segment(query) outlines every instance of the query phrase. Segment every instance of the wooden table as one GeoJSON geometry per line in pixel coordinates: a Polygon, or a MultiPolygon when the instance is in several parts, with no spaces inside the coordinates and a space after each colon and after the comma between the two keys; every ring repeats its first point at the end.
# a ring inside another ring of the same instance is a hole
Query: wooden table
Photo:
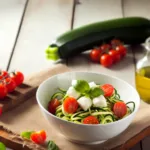
{"type": "MultiPolygon", "coordinates": [[[[9,71],[16,69],[21,70],[26,75],[30,74],[30,73],[44,69],[52,65],[55,65],[45,59],[44,51],[53,39],[60,34],[68,30],[76,28],[82,25],[94,22],[99,21],[105,20],[113,18],[131,16],[142,16],[150,18],[150,1],[148,0],[81,0],[77,1],[69,0],[5,0],[1,0],[0,3],[0,67],[9,71]]],[[[97,64],[92,63],[87,59],[86,54],[82,54],[77,57],[68,59],[67,61],[63,62],[73,69],[78,70],[101,72],[119,77],[123,79],[128,82],[134,86],[135,84],[135,78],[134,74],[135,70],[135,62],[144,55],[143,53],[137,52],[137,47],[129,51],[127,58],[122,61],[118,64],[114,66],[110,69],[107,69],[97,64]]],[[[133,150],[149,150],[150,144],[150,137],[139,138],[140,142],[131,149],[133,150]]]]}

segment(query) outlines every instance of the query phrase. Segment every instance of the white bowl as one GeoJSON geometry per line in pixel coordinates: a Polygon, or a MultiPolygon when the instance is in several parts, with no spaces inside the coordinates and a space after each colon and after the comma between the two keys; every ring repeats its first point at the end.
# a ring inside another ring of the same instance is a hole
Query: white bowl
{"type": "Polygon", "coordinates": [[[48,79],[41,84],[38,89],[36,95],[37,101],[43,114],[45,117],[53,127],[57,129],[57,131],[63,135],[69,140],[77,143],[88,144],[96,144],[114,137],[118,135],[124,131],[130,124],[135,116],[136,113],[139,108],[140,104],[140,98],[137,92],[131,85],[124,81],[115,77],[110,76],[102,74],[89,72],[67,72],[69,73],[65,73],[53,76],[48,79]],[[59,87],[67,90],[71,84],[72,79],[83,79],[89,82],[93,81],[100,84],[108,83],[113,85],[118,91],[120,95],[122,100],[126,102],[130,101],[134,101],[135,103],[135,109],[133,113],[126,117],[118,121],[111,123],[105,124],[91,125],[77,124],[63,120],[53,115],[47,111],[47,109],[48,103],[52,94],[55,93],[56,89],[59,87]]]}

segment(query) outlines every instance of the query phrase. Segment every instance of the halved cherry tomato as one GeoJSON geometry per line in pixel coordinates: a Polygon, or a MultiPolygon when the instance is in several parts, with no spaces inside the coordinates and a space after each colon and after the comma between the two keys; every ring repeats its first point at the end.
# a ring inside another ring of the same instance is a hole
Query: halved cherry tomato
{"type": "Polygon", "coordinates": [[[106,52],[110,50],[111,49],[111,45],[107,44],[102,44],[100,47],[100,50],[101,48],[102,52],[106,52]]]}
{"type": "Polygon", "coordinates": [[[93,62],[99,62],[99,59],[102,53],[103,52],[99,49],[93,49],[90,53],[90,57],[93,62]]]}
{"type": "Polygon", "coordinates": [[[127,111],[127,107],[125,103],[123,102],[118,102],[114,104],[113,111],[115,115],[119,118],[122,118],[125,114],[126,116],[127,111]]]}
{"type": "Polygon", "coordinates": [[[83,124],[99,124],[99,123],[98,119],[94,116],[89,116],[83,119],[83,124]]]}
{"type": "Polygon", "coordinates": [[[56,108],[60,105],[60,101],[59,100],[55,98],[56,99],[51,100],[48,105],[48,111],[53,114],[55,114],[56,110],[56,108]]]}
{"type": "Polygon", "coordinates": [[[23,83],[24,79],[24,76],[22,72],[17,71],[10,74],[11,77],[15,82],[17,86],[23,83]]]}
{"type": "Polygon", "coordinates": [[[116,47],[116,50],[120,53],[121,57],[125,57],[127,53],[127,48],[125,46],[121,45],[120,45],[116,47]]]}
{"type": "Polygon", "coordinates": [[[121,57],[118,51],[114,50],[110,50],[108,54],[111,56],[112,56],[113,62],[114,63],[115,63],[119,62],[121,57]]]}
{"type": "Polygon", "coordinates": [[[2,114],[2,108],[0,106],[0,117],[2,114]]]}
{"type": "Polygon", "coordinates": [[[122,42],[121,41],[117,39],[113,39],[112,41],[111,39],[111,44],[114,49],[116,46],[122,45],[122,42]]]}
{"type": "Polygon", "coordinates": [[[46,140],[46,136],[47,136],[45,131],[44,130],[40,130],[42,131],[34,132],[32,133],[30,138],[31,138],[32,141],[38,144],[43,144],[45,141],[46,140]]]}
{"type": "Polygon", "coordinates": [[[72,114],[76,112],[78,108],[78,103],[76,99],[72,97],[68,97],[64,100],[63,104],[64,110],[66,113],[72,114]]]}
{"type": "Polygon", "coordinates": [[[108,84],[105,84],[100,87],[104,92],[104,96],[109,97],[113,95],[114,91],[114,87],[112,85],[108,84]]]}
{"type": "Polygon", "coordinates": [[[16,85],[15,81],[11,78],[9,78],[11,77],[7,78],[4,80],[4,84],[5,84],[8,92],[13,92],[15,90],[16,86],[16,85]]]}
{"type": "Polygon", "coordinates": [[[6,71],[0,71],[0,80],[6,78],[8,76],[8,72],[6,71]]]}
{"type": "Polygon", "coordinates": [[[6,96],[8,92],[6,86],[4,84],[0,83],[0,99],[2,99],[6,96]]]}
{"type": "Polygon", "coordinates": [[[104,54],[100,57],[100,61],[101,65],[105,66],[106,67],[110,67],[113,63],[113,61],[112,56],[111,56],[108,54],[104,54]]]}

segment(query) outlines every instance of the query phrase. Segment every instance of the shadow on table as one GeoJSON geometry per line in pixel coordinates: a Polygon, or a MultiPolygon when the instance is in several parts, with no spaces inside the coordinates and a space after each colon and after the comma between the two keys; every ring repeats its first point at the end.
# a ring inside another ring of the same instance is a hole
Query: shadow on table
{"type": "Polygon", "coordinates": [[[140,54],[147,52],[146,51],[145,47],[142,45],[134,45],[129,47],[131,48],[129,49],[132,49],[133,53],[140,54]]]}

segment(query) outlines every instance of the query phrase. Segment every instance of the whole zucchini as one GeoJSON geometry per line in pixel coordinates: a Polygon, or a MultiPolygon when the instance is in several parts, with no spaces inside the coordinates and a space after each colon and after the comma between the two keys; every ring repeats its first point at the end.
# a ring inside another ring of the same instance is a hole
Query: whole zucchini
{"type": "Polygon", "coordinates": [[[104,21],[91,24],[83,26],[67,32],[63,34],[56,38],[55,42],[50,45],[46,50],[46,53],[47,59],[56,60],[60,58],[63,59],[69,58],[68,57],[77,55],[82,52],[93,48],[94,46],[98,46],[104,42],[107,42],[114,38],[120,39],[122,41],[126,44],[140,44],[144,42],[146,38],[150,36],[150,20],[140,17],[128,17],[124,18],[121,18],[104,21]]]}

